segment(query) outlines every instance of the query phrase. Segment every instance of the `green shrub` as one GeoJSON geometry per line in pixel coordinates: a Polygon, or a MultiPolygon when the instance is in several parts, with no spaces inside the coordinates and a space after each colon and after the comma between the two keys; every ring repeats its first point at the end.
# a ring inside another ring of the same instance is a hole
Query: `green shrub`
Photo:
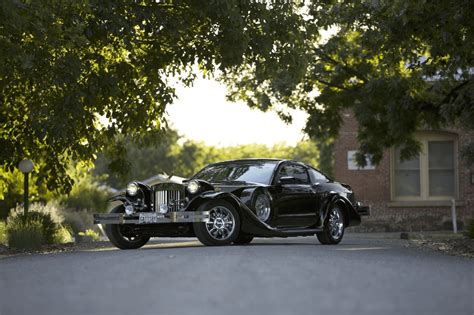
{"type": "Polygon", "coordinates": [[[6,228],[6,223],[4,221],[0,221],[0,244],[5,244],[7,243],[6,228]]]}
{"type": "Polygon", "coordinates": [[[8,244],[10,248],[24,250],[22,249],[30,250],[39,249],[44,240],[43,235],[43,227],[42,222],[35,220],[23,220],[16,216],[13,220],[9,220],[7,226],[7,232],[8,244]]]}
{"type": "Polygon", "coordinates": [[[93,241],[99,241],[100,237],[99,234],[91,229],[88,229],[84,232],[79,232],[78,235],[83,236],[87,236],[91,237],[93,241]]]}
{"type": "Polygon", "coordinates": [[[62,213],[64,219],[63,224],[71,228],[71,229],[74,234],[78,234],[79,232],[94,228],[93,219],[92,214],[85,210],[77,211],[69,209],[64,209],[62,213]]]}
{"type": "Polygon", "coordinates": [[[468,224],[466,231],[467,238],[468,237],[472,239],[474,239],[474,219],[471,219],[468,224]]]}
{"type": "Polygon", "coordinates": [[[78,211],[86,210],[92,213],[95,212],[105,212],[107,207],[108,201],[109,196],[107,192],[99,188],[95,184],[85,181],[77,183],[73,188],[70,194],[61,198],[61,203],[65,208],[78,211]]]}
{"type": "Polygon", "coordinates": [[[55,239],[55,234],[58,228],[58,224],[53,221],[51,214],[43,212],[33,211],[29,211],[26,218],[24,212],[19,212],[13,211],[10,215],[7,221],[7,230],[11,224],[12,226],[19,225],[21,221],[26,224],[29,222],[38,222],[42,229],[42,241],[48,244],[53,244],[55,239]]]}
{"type": "Polygon", "coordinates": [[[68,228],[60,224],[54,235],[54,244],[63,244],[73,242],[73,239],[71,233],[68,228]]]}
{"type": "MultiPolygon", "coordinates": [[[[62,214],[62,209],[58,201],[50,201],[46,204],[37,202],[31,204],[29,208],[29,212],[38,212],[48,214],[54,222],[58,224],[62,223],[64,218],[62,214]]],[[[24,209],[22,205],[18,205],[13,209],[11,211],[9,217],[14,217],[12,216],[20,215],[24,213],[24,209]]]]}

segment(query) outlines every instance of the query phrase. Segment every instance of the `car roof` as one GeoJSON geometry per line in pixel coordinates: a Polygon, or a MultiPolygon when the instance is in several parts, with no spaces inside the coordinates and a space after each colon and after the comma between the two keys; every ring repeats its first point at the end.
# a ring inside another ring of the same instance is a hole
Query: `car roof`
{"type": "Polygon", "coordinates": [[[227,160],[209,164],[210,165],[226,164],[229,163],[229,164],[234,163],[239,163],[258,162],[281,162],[286,161],[288,160],[273,158],[245,158],[241,159],[227,160]]]}
{"type": "Polygon", "coordinates": [[[256,162],[277,162],[277,165],[281,165],[282,163],[287,162],[295,163],[301,165],[305,167],[312,167],[301,162],[294,160],[283,159],[275,158],[242,158],[244,159],[239,159],[222,161],[208,164],[208,166],[219,165],[243,163],[256,162]]]}

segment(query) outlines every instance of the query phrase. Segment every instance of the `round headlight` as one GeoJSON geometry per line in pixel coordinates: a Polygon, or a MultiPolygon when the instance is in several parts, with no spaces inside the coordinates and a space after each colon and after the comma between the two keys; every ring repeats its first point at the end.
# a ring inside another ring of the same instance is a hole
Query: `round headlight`
{"type": "Polygon", "coordinates": [[[189,193],[194,194],[200,189],[200,185],[198,181],[194,180],[193,180],[189,182],[187,186],[187,189],[189,193]]]}
{"type": "Polygon", "coordinates": [[[137,193],[139,188],[137,184],[133,182],[128,184],[126,190],[127,194],[131,196],[135,196],[137,193]]]}

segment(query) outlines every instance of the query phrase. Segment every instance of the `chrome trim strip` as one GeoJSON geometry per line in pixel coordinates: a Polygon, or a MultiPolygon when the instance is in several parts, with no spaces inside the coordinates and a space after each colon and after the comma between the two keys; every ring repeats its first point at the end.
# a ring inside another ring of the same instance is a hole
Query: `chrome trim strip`
{"type": "Polygon", "coordinates": [[[99,214],[94,214],[94,224],[138,224],[142,225],[151,224],[174,223],[184,223],[203,222],[205,223],[209,221],[209,211],[196,212],[171,212],[164,214],[153,212],[146,212],[138,213],[138,216],[128,217],[121,213],[99,214]]]}

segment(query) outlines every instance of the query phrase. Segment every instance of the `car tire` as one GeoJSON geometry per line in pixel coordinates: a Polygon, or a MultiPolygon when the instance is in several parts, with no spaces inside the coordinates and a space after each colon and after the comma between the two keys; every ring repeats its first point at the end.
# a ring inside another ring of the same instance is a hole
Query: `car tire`
{"type": "Polygon", "coordinates": [[[345,228],[343,210],[337,205],[331,207],[330,212],[329,210],[327,221],[323,231],[317,233],[317,237],[320,243],[324,245],[335,245],[339,243],[342,239],[344,234],[345,228]]]}
{"type": "Polygon", "coordinates": [[[254,237],[251,235],[240,233],[237,238],[233,243],[237,245],[245,245],[251,243],[254,237]]]}
{"type": "MultiPolygon", "coordinates": [[[[106,224],[104,229],[108,238],[113,245],[120,249],[137,249],[145,245],[149,241],[150,237],[141,235],[129,236],[123,236],[126,235],[126,229],[130,227],[125,224],[106,224]]],[[[111,210],[111,213],[124,213],[125,210],[123,205],[119,205],[111,210]]]]}
{"type": "Polygon", "coordinates": [[[225,200],[214,200],[203,203],[198,209],[198,211],[209,211],[210,219],[208,222],[197,222],[193,223],[194,231],[196,236],[202,244],[209,246],[216,246],[227,245],[235,241],[238,237],[240,229],[240,216],[234,206],[225,200]]]}

